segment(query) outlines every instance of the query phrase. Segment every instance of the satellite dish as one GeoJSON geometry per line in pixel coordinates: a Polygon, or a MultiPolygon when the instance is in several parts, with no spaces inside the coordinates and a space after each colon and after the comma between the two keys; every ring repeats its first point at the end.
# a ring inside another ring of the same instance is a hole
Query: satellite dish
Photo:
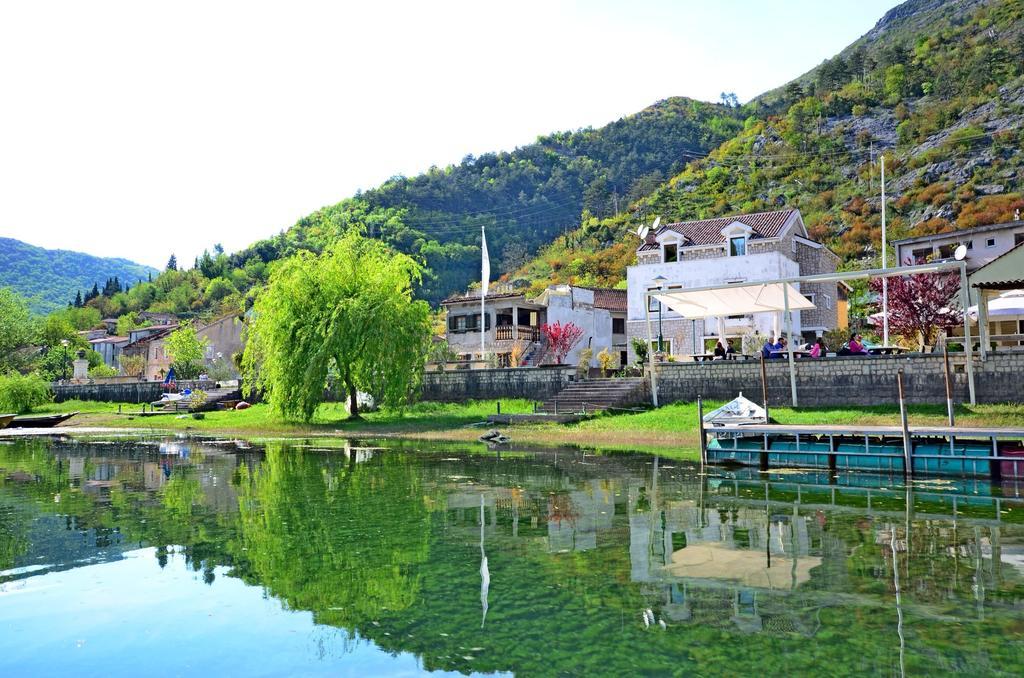
{"type": "Polygon", "coordinates": [[[658,229],[661,219],[659,215],[654,221],[651,227],[651,229],[656,231],[658,229]]]}
{"type": "Polygon", "coordinates": [[[636,234],[640,237],[642,238],[643,237],[641,234],[644,229],[645,228],[643,224],[639,224],[636,230],[636,234]]]}
{"type": "Polygon", "coordinates": [[[645,240],[648,234],[650,229],[648,228],[649,227],[643,226],[640,231],[639,236],[641,240],[645,240]]]}
{"type": "Polygon", "coordinates": [[[959,261],[963,261],[967,254],[968,250],[966,244],[961,244],[955,249],[954,256],[955,260],[959,261]]]}

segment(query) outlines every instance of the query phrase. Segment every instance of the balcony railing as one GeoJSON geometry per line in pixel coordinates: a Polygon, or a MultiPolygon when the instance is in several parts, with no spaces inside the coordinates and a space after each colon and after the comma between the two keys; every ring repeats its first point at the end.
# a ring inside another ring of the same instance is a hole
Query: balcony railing
{"type": "Polygon", "coordinates": [[[495,328],[495,340],[499,341],[506,340],[512,340],[539,341],[540,337],[540,332],[538,328],[529,326],[515,325],[500,325],[495,328]]]}

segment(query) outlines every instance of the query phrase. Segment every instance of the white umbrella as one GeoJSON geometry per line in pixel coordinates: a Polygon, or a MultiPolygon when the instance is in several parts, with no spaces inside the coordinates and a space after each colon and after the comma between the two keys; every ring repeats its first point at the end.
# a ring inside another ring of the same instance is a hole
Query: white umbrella
{"type": "MultiPolygon", "coordinates": [[[[1010,290],[987,302],[987,314],[989,317],[998,316],[1009,316],[1024,315],[1024,290],[1010,290]]],[[[969,307],[968,312],[972,320],[978,320],[978,305],[969,307]]]]}

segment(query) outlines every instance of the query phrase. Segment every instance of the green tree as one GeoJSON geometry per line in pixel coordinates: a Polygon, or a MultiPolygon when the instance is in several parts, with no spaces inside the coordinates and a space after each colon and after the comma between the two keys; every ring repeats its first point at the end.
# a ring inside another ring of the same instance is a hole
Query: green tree
{"type": "Polygon", "coordinates": [[[35,338],[35,330],[26,300],[9,288],[0,288],[0,374],[8,370],[21,367],[26,359],[17,353],[17,349],[28,346],[35,338]]]}
{"type": "Polygon", "coordinates": [[[12,373],[5,376],[0,374],[0,412],[11,412],[22,414],[31,412],[32,408],[50,401],[52,397],[50,386],[43,378],[35,374],[25,375],[12,373]]]}
{"type": "Polygon", "coordinates": [[[178,271],[178,266],[177,262],[176,255],[172,254],[169,259],[166,266],[166,270],[171,271],[178,271]]]}
{"type": "Polygon", "coordinates": [[[166,342],[167,352],[172,361],[172,366],[178,378],[185,379],[195,379],[202,370],[207,340],[198,336],[194,327],[191,323],[185,323],[169,335],[166,342]]]}
{"type": "Polygon", "coordinates": [[[353,229],[319,256],[305,251],[283,261],[273,270],[267,289],[258,296],[243,360],[247,389],[263,389],[275,409],[286,417],[310,420],[321,401],[329,372],[334,370],[349,394],[351,416],[358,417],[357,391],[369,392],[383,406],[401,407],[419,385],[430,340],[429,305],[412,299],[413,285],[420,280],[421,267],[409,257],[395,252],[379,241],[366,239],[353,229]]]}

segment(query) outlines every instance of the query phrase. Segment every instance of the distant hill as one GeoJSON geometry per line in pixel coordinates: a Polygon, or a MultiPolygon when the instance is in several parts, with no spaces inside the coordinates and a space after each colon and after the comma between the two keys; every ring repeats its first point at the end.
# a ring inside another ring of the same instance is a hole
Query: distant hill
{"type": "Polygon", "coordinates": [[[96,283],[101,289],[108,278],[117,277],[122,284],[134,285],[140,280],[147,280],[151,274],[156,275],[160,271],[122,258],[102,258],[78,252],[63,250],[51,250],[35,246],[13,239],[0,237],[0,287],[10,287],[20,294],[28,298],[33,311],[42,314],[66,306],[75,296],[78,291],[86,292],[96,283]]]}

